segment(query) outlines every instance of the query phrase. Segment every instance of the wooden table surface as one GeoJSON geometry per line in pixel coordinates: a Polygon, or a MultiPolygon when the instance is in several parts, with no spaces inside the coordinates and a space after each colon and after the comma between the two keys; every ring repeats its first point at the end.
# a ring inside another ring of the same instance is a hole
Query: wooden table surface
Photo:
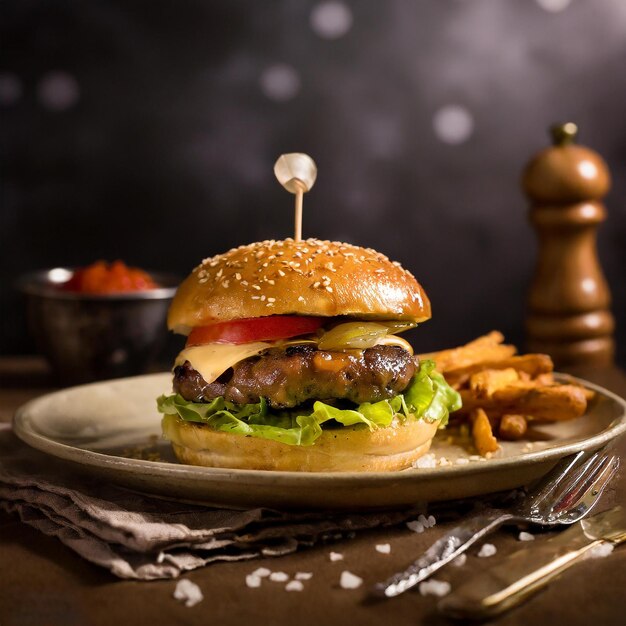
{"type": "MultiPolygon", "coordinates": [[[[315,625],[344,624],[442,625],[453,623],[436,613],[436,599],[411,592],[393,600],[374,604],[364,602],[366,586],[405,566],[449,528],[442,523],[419,535],[402,527],[360,533],[355,539],[309,549],[277,559],[213,564],[184,576],[200,586],[205,600],[189,609],[172,597],[176,581],[135,582],[118,580],[106,571],[85,561],[55,539],[45,536],[3,512],[0,516],[0,625],[5,626],[132,624],[239,624],[254,623],[278,625],[307,624],[315,625]],[[302,592],[287,592],[280,583],[268,583],[257,589],[246,588],[245,576],[261,565],[293,575],[300,571],[314,572],[302,592]],[[358,590],[343,590],[338,583],[342,570],[348,570],[364,578],[365,586],[358,590]],[[391,553],[386,556],[375,551],[376,543],[391,543],[391,553]],[[344,561],[330,562],[330,550],[343,553],[344,561]]],[[[533,600],[492,622],[499,626],[528,625],[611,626],[624,624],[624,590],[626,586],[626,546],[604,559],[592,559],[570,570],[533,600]]],[[[46,368],[38,358],[0,358],[0,421],[9,421],[15,409],[25,401],[52,389],[46,368]]],[[[498,556],[519,548],[514,529],[502,529],[489,540],[499,551],[490,559],[478,559],[472,551],[465,566],[444,571],[437,577],[456,585],[496,561],[498,556]]],[[[626,397],[626,375],[616,368],[604,369],[580,369],[575,373],[626,397]]],[[[605,508],[617,502],[626,502],[626,477],[623,468],[598,507],[605,508]]],[[[626,441],[623,437],[616,448],[626,461],[626,441]]],[[[540,535],[535,542],[545,541],[548,535],[540,535]]]]}

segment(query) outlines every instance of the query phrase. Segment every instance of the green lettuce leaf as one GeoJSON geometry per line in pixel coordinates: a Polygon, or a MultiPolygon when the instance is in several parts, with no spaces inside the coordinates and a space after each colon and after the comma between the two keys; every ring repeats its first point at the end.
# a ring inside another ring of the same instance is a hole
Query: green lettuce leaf
{"type": "Polygon", "coordinates": [[[371,430],[389,426],[397,413],[408,419],[424,419],[430,422],[440,422],[441,428],[447,423],[449,413],[461,407],[460,395],[450,387],[441,374],[435,371],[434,361],[422,361],[418,371],[405,391],[392,399],[373,403],[367,402],[350,409],[341,409],[316,400],[313,410],[303,415],[300,410],[271,411],[263,397],[259,403],[239,405],[227,401],[220,397],[209,403],[199,403],[188,401],[178,394],[158,397],[157,404],[159,412],[177,419],[201,423],[220,431],[274,440],[291,445],[311,446],[322,433],[322,425],[329,422],[335,427],[360,425],[371,430]]]}

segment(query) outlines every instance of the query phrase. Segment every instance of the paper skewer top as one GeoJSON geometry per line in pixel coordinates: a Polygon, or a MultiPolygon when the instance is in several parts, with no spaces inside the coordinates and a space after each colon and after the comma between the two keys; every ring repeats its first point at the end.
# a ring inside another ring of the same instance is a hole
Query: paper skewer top
{"type": "Polygon", "coordinates": [[[274,166],[274,172],[281,185],[291,193],[297,193],[300,189],[304,192],[310,191],[316,181],[317,173],[317,168],[315,163],[312,158],[303,153],[291,153],[281,155],[277,160],[274,166]]]}
{"type": "Polygon", "coordinates": [[[294,232],[294,241],[300,241],[302,236],[302,208],[303,194],[311,190],[316,180],[317,174],[317,168],[312,158],[305,154],[301,153],[291,153],[281,155],[276,162],[274,168],[274,172],[278,180],[284,188],[295,195],[294,232]]]}

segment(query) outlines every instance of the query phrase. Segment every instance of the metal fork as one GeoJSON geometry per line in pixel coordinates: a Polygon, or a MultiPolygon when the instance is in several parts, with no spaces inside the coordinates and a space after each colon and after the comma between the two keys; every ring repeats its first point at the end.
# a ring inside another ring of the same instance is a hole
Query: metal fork
{"type": "Polygon", "coordinates": [[[434,543],[425,554],[405,570],[376,585],[373,589],[374,595],[380,597],[394,597],[410,589],[461,554],[478,541],[505,524],[524,524],[529,523],[547,526],[575,523],[590,512],[619,466],[619,457],[600,451],[585,459],[586,453],[582,452],[564,459],[550,472],[520,501],[508,511],[497,509],[475,515],[434,543]]]}

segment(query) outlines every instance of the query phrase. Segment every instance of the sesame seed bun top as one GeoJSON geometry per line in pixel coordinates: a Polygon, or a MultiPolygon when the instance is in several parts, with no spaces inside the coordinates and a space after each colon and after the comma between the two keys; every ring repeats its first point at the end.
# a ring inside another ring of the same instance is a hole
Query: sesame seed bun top
{"type": "Polygon", "coordinates": [[[192,328],[220,321],[274,315],[350,316],[362,319],[381,319],[421,322],[431,318],[430,303],[423,289],[410,272],[375,250],[344,243],[309,239],[302,241],[286,240],[256,242],[204,260],[180,286],[169,310],[168,328],[186,334],[192,328]]]}

